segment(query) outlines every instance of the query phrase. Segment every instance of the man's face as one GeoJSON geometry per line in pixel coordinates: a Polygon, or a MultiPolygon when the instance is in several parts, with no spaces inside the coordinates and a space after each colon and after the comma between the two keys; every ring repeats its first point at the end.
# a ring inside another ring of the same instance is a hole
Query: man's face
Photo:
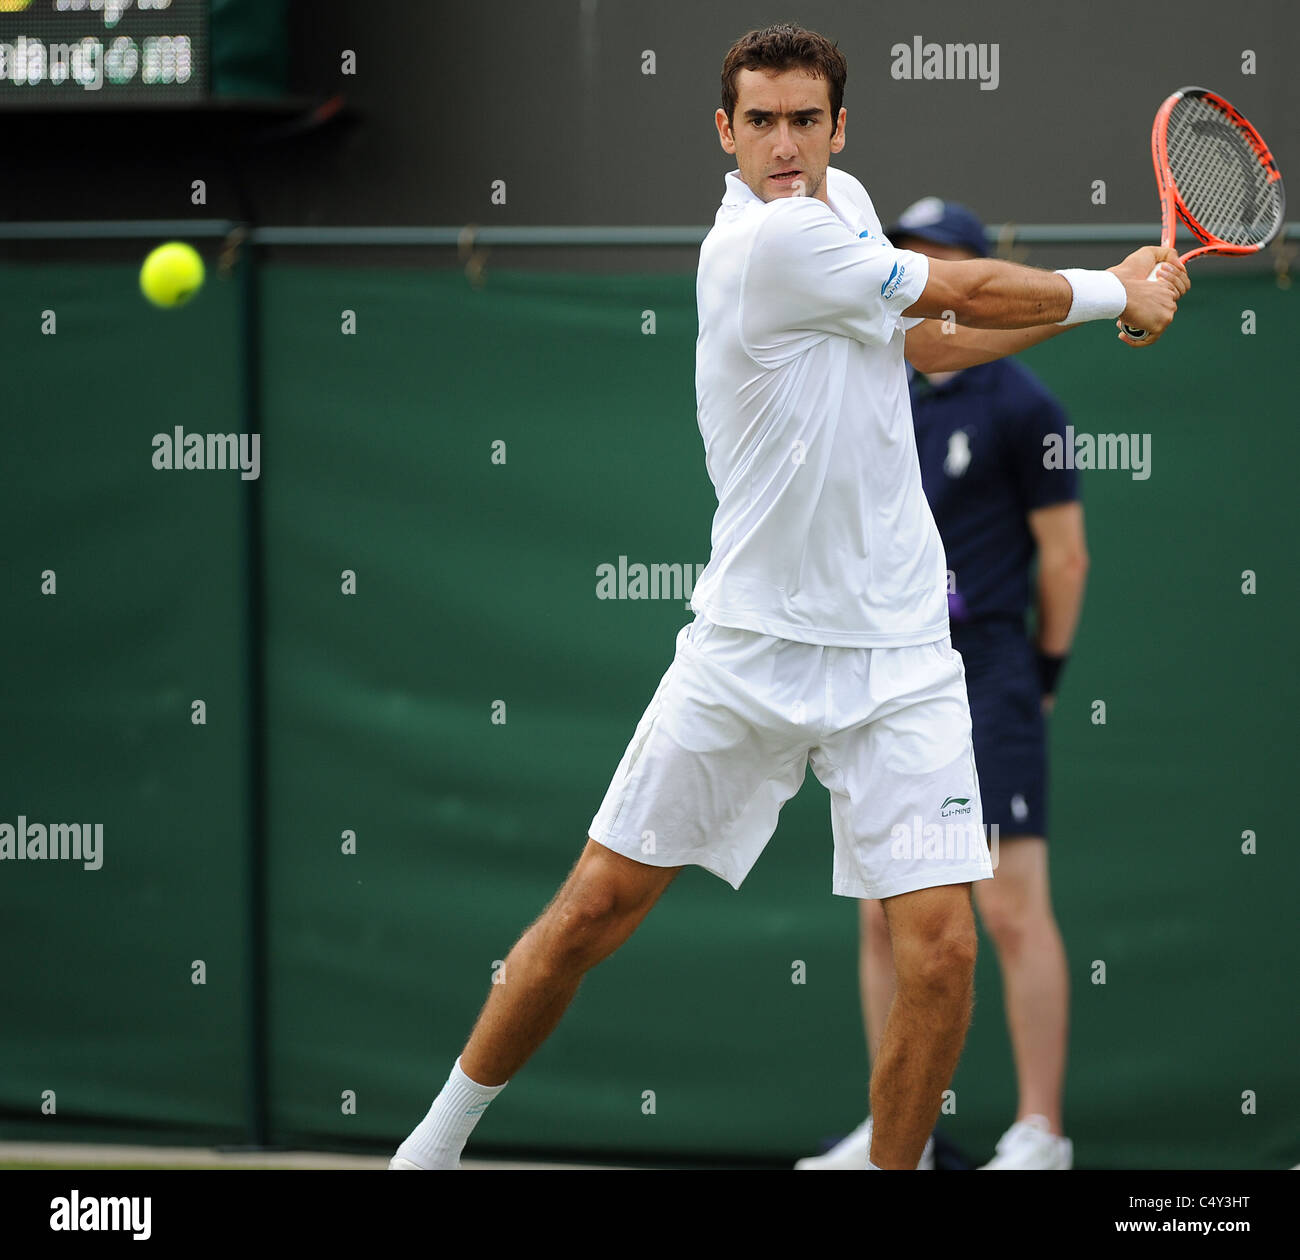
{"type": "Polygon", "coordinates": [[[743,69],[736,77],[737,99],[733,126],[721,108],[715,118],[723,150],[736,157],[741,177],[751,190],[765,202],[798,194],[828,201],[825,176],[830,157],[844,148],[846,112],[842,107],[836,120],[830,118],[829,85],[825,79],[796,68],[781,73],[743,69]]]}

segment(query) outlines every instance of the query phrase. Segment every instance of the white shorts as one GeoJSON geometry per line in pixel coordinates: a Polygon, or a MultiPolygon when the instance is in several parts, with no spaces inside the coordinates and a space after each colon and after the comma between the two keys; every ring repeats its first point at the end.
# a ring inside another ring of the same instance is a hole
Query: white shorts
{"type": "Polygon", "coordinates": [[[677,635],[675,658],[657,687],[588,830],[591,840],[650,866],[700,865],[738,889],[776,829],[780,807],[801,788],[808,763],[831,795],[831,828],[834,847],[833,893],[862,898],[886,898],[916,889],[993,878],[993,865],[984,833],[963,664],[947,639],[918,646],[883,648],[834,647],[796,642],[720,625],[698,616],[677,635]]]}

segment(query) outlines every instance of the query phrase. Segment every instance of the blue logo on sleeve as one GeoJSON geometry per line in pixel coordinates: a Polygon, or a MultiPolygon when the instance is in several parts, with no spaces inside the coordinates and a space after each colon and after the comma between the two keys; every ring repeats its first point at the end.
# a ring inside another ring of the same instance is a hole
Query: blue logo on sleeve
{"type": "Polygon", "coordinates": [[[893,266],[890,276],[882,286],[880,295],[887,299],[891,298],[901,285],[906,273],[905,267],[901,264],[896,262],[893,266]]]}

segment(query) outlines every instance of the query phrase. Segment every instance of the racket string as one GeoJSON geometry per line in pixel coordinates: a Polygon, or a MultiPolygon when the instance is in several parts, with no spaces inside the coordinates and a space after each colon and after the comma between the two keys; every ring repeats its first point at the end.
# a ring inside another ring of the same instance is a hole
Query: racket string
{"type": "Polygon", "coordinates": [[[1244,132],[1224,113],[1201,96],[1183,96],[1170,114],[1166,136],[1168,163],[1176,187],[1191,217],[1209,234],[1233,245],[1257,245],[1271,238],[1281,214],[1280,183],[1270,183],[1268,173],[1244,132]]]}

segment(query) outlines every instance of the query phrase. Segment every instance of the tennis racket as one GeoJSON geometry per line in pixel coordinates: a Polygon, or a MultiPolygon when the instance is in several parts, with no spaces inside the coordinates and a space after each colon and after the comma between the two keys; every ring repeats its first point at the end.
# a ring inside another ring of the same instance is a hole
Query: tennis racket
{"type": "MultiPolygon", "coordinates": [[[[1264,248],[1283,228],[1285,201],[1281,174],[1263,138],[1244,116],[1219,95],[1198,87],[1181,87],[1160,105],[1152,129],[1152,157],[1161,205],[1162,246],[1174,246],[1177,216],[1202,244],[1179,256],[1180,263],[1205,254],[1251,254],[1264,248]]],[[[1123,325],[1125,333],[1134,340],[1146,338],[1148,332],[1123,325]]]]}

